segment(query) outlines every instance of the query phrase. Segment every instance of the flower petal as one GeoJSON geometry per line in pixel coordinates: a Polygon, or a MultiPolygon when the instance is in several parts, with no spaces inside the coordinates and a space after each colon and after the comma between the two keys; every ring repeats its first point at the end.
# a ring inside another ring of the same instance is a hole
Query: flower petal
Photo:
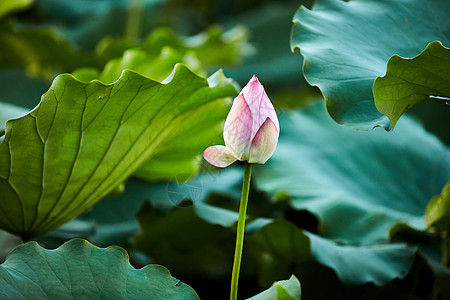
{"type": "Polygon", "coordinates": [[[224,129],[224,136],[225,144],[228,149],[236,158],[240,159],[245,150],[247,149],[251,140],[252,130],[252,114],[250,109],[245,99],[243,94],[240,94],[234,101],[231,109],[229,113],[225,122],[224,129]]]}
{"type": "Polygon", "coordinates": [[[264,92],[261,101],[259,111],[259,119],[261,123],[257,125],[259,126],[268,118],[270,118],[273,123],[274,123],[276,127],[278,132],[279,132],[279,124],[278,120],[277,115],[273,106],[265,91],[264,92]]]}
{"type": "Polygon", "coordinates": [[[228,166],[237,160],[224,145],[217,145],[216,146],[212,146],[207,148],[203,153],[203,155],[206,161],[207,161],[214,166],[223,168],[228,166]]]}
{"type": "Polygon", "coordinates": [[[278,138],[279,133],[275,123],[269,118],[266,118],[265,122],[261,126],[252,141],[250,148],[248,162],[253,163],[258,163],[263,164],[271,157],[277,146],[278,138]]]}
{"type": "Polygon", "coordinates": [[[244,87],[241,92],[244,96],[248,104],[252,114],[253,127],[251,137],[253,138],[264,120],[259,120],[259,111],[262,95],[263,97],[264,89],[257,78],[254,74],[251,79],[244,87]]]}
{"type": "Polygon", "coordinates": [[[279,125],[277,116],[273,106],[265,91],[263,86],[254,74],[252,78],[248,83],[243,89],[241,93],[243,94],[249,106],[252,113],[253,123],[252,140],[261,126],[268,116],[272,120],[279,131],[279,125]]]}
{"type": "Polygon", "coordinates": [[[257,112],[260,105],[260,101],[262,96],[264,92],[264,88],[263,87],[256,76],[254,74],[251,79],[243,89],[242,88],[241,94],[243,94],[252,112],[257,112]]]}

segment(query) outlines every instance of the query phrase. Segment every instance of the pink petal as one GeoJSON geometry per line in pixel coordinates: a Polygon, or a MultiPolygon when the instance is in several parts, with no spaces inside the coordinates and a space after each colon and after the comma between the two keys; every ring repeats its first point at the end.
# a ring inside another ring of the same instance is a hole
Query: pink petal
{"type": "Polygon", "coordinates": [[[267,117],[271,118],[279,132],[279,125],[277,116],[273,106],[264,89],[263,85],[259,82],[258,78],[254,75],[248,83],[243,89],[241,93],[243,94],[250,108],[252,114],[253,122],[252,139],[256,134],[259,129],[267,117]]]}
{"type": "Polygon", "coordinates": [[[248,104],[251,111],[253,120],[253,124],[252,128],[253,128],[251,137],[253,138],[263,121],[259,121],[259,109],[264,90],[263,86],[260,83],[257,77],[254,74],[251,79],[243,89],[242,88],[241,94],[243,94],[248,104]]]}
{"type": "Polygon", "coordinates": [[[264,92],[261,101],[259,111],[259,119],[261,123],[259,125],[258,123],[259,128],[262,124],[262,122],[266,120],[268,118],[270,118],[273,123],[274,123],[276,127],[278,132],[279,132],[279,124],[276,112],[272,104],[265,91],[264,92]]]}
{"type": "Polygon", "coordinates": [[[260,101],[262,96],[264,92],[264,88],[263,87],[260,83],[258,79],[254,74],[253,76],[246,86],[242,89],[241,94],[243,94],[252,112],[257,112],[260,105],[260,101]]]}
{"type": "Polygon", "coordinates": [[[259,129],[257,133],[252,141],[250,148],[248,162],[253,163],[257,163],[264,164],[272,155],[276,148],[278,140],[278,130],[275,123],[268,117],[259,129]]]}
{"type": "Polygon", "coordinates": [[[250,109],[243,94],[240,94],[234,101],[231,109],[229,113],[225,122],[224,129],[224,136],[225,144],[230,152],[237,158],[240,159],[245,150],[247,149],[251,140],[252,130],[252,114],[250,109]]]}
{"type": "Polygon", "coordinates": [[[228,166],[237,160],[224,145],[217,145],[216,146],[212,146],[207,148],[203,153],[203,155],[206,161],[207,161],[214,166],[223,168],[228,166]]]}

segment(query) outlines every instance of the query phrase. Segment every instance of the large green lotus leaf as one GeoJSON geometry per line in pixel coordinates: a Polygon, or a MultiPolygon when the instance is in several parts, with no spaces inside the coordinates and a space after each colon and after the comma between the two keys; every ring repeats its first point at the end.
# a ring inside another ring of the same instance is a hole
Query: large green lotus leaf
{"type": "Polygon", "coordinates": [[[450,7],[450,1],[431,0],[425,4],[419,0],[355,0],[351,1],[333,0],[319,0],[311,11],[302,6],[295,14],[291,40],[291,45],[294,50],[299,48],[304,58],[303,73],[308,82],[319,87],[324,95],[329,114],[340,124],[366,130],[376,126],[381,126],[387,129],[391,128],[388,119],[377,110],[374,103],[372,89],[375,78],[384,75],[387,61],[394,54],[409,58],[416,56],[432,41],[439,40],[444,44],[449,44],[450,21],[447,17],[450,7]]]}
{"type": "Polygon", "coordinates": [[[17,247],[0,266],[0,298],[5,299],[158,299],[198,299],[196,293],[187,285],[172,277],[167,269],[158,265],[149,265],[141,269],[135,269],[130,265],[127,254],[122,248],[118,247],[99,248],[84,240],[77,239],[69,241],[55,250],[48,250],[41,247],[35,242],[30,242],[17,247]]]}
{"type": "MultiPolygon", "coordinates": [[[[145,162],[133,175],[137,177],[146,180],[166,180],[176,178],[177,181],[185,181],[191,178],[199,171],[201,163],[201,154],[209,145],[214,144],[221,143],[222,139],[223,121],[225,119],[230,107],[231,102],[219,100],[217,101],[211,101],[195,108],[195,111],[191,110],[186,111],[183,116],[180,116],[177,131],[169,138],[165,144],[162,144],[151,160],[145,162]],[[188,142],[185,137],[189,137],[188,142]]],[[[208,78],[209,85],[214,86],[221,86],[227,83],[227,96],[233,96],[237,94],[234,85],[234,81],[227,79],[220,70],[208,78]]]]}
{"type": "Polygon", "coordinates": [[[334,270],[341,280],[347,284],[361,284],[372,282],[377,285],[383,285],[396,278],[403,278],[412,266],[416,249],[412,247],[408,247],[403,244],[390,244],[366,246],[352,246],[340,244],[300,229],[293,224],[284,220],[270,222],[266,225],[248,236],[247,240],[251,243],[255,243],[261,248],[282,259],[285,263],[297,265],[308,263],[314,260],[334,270]]]}
{"type": "Polygon", "coordinates": [[[373,86],[373,92],[376,106],[379,111],[387,116],[393,128],[401,115],[414,106],[429,100],[440,101],[450,101],[450,76],[448,70],[450,70],[450,49],[443,47],[440,42],[436,41],[429,44],[421,54],[411,59],[404,59],[397,55],[392,56],[388,61],[386,73],[384,77],[378,77],[373,86]]]}
{"type": "MultiPolygon", "coordinates": [[[[189,132],[188,127],[197,132],[201,124],[191,125],[193,114],[214,102],[221,108],[225,98],[236,94],[234,87],[222,76],[215,86],[209,86],[207,80],[197,76],[182,65],[177,65],[171,81],[166,84],[156,82],[130,71],[124,72],[121,78],[112,85],[104,85],[97,81],[83,84],[69,75],[61,75],[56,78],[49,91],[43,96],[40,105],[26,116],[6,122],[6,135],[0,146],[0,184],[2,196],[0,225],[4,229],[24,237],[37,236],[56,228],[81,213],[110,192],[145,162],[173,141],[181,138],[190,143],[180,132],[189,132]]],[[[210,137],[198,135],[208,143],[210,137]]]]}
{"type": "Polygon", "coordinates": [[[323,236],[352,244],[370,244],[387,241],[390,227],[397,222],[405,222],[416,228],[425,228],[424,212],[428,201],[439,193],[450,177],[450,150],[433,136],[429,134],[416,122],[410,118],[405,117],[393,133],[378,129],[368,132],[354,130],[339,126],[330,119],[320,102],[316,102],[304,111],[289,113],[280,116],[281,131],[277,149],[272,158],[263,166],[254,165],[256,185],[260,188],[279,198],[288,196],[293,207],[299,210],[306,209],[320,218],[320,231],[323,236]]]}
{"type": "MultiPolygon", "coordinates": [[[[206,105],[195,113],[186,118],[185,122],[191,125],[179,129],[179,136],[190,136],[191,142],[187,143],[181,138],[175,137],[167,146],[159,150],[154,159],[143,165],[135,174],[139,178],[152,181],[172,179],[175,175],[178,180],[187,180],[198,172],[200,164],[199,152],[211,144],[219,144],[223,142],[220,132],[229,106],[224,101],[221,105],[213,102],[208,106],[206,105]],[[205,139],[198,136],[209,136],[209,144],[205,144],[205,139]]],[[[169,76],[175,64],[181,62],[186,63],[196,74],[205,74],[204,65],[196,58],[194,45],[191,51],[187,51],[187,42],[178,44],[173,42],[173,47],[177,47],[182,50],[176,50],[170,46],[163,47],[161,53],[152,51],[160,48],[165,43],[170,44],[170,39],[165,35],[151,35],[149,40],[155,40],[154,46],[146,50],[137,48],[125,51],[122,57],[109,61],[101,73],[94,69],[82,68],[74,71],[73,75],[80,80],[84,81],[99,80],[104,83],[111,83],[117,80],[124,69],[130,69],[150,78],[159,81],[169,76]]],[[[206,38],[198,39],[197,43],[201,49],[210,47],[213,42],[206,38]]],[[[223,73],[217,72],[209,78],[210,82],[222,80],[223,73]]],[[[176,38],[175,34],[170,31],[172,38],[176,38]]]]}
{"type": "Polygon", "coordinates": [[[300,283],[296,277],[293,275],[287,280],[285,280],[274,282],[272,286],[268,289],[255,296],[247,299],[249,300],[300,300],[301,296],[301,288],[300,283]]]}
{"type": "Polygon", "coordinates": [[[33,2],[33,0],[16,0],[14,1],[4,1],[0,2],[0,19],[9,14],[13,12],[19,11],[24,9],[30,6],[33,2]]]}

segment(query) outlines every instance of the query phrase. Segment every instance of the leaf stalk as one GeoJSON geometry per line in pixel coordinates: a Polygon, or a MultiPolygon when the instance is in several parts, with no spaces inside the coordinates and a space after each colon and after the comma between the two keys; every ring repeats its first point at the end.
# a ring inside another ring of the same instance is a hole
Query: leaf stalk
{"type": "Polygon", "coordinates": [[[237,227],[237,231],[235,253],[232,274],[231,287],[230,296],[230,300],[237,300],[238,283],[243,249],[244,236],[245,232],[245,223],[249,192],[250,188],[251,175],[252,163],[245,162],[243,183],[242,190],[239,212],[238,222],[237,227]]]}

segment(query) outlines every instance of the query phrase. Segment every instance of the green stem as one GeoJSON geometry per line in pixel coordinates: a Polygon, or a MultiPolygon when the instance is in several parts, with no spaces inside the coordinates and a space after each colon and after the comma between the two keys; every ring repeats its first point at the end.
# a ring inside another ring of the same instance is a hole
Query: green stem
{"type": "Polygon", "coordinates": [[[237,300],[238,282],[240,269],[242,256],[244,236],[245,230],[245,221],[249,194],[252,164],[245,162],[244,175],[243,183],[242,192],[239,211],[239,215],[237,229],[236,244],[232,275],[231,285],[230,300],[237,300]]]}

